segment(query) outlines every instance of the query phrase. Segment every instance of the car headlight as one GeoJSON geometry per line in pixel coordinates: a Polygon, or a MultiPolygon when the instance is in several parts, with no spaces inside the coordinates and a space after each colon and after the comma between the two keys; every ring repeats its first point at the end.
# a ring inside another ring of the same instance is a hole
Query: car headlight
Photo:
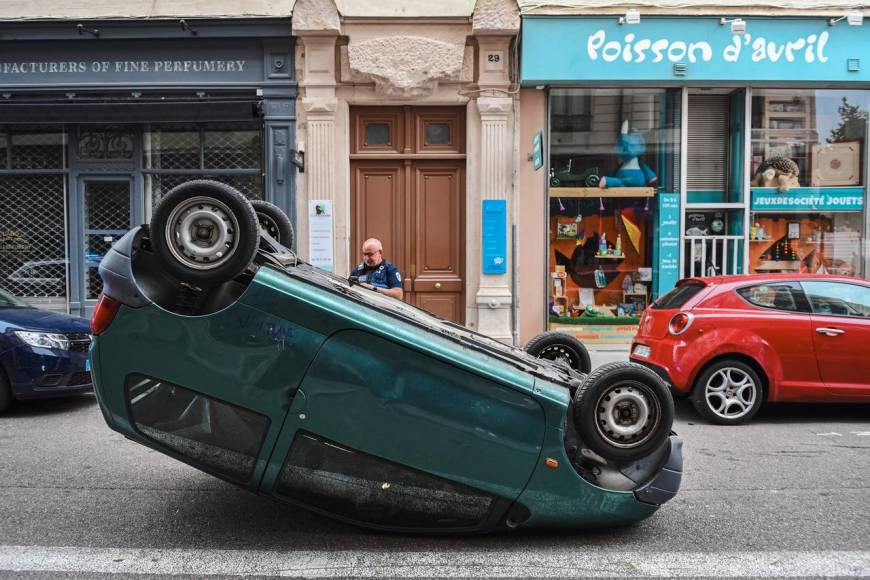
{"type": "Polygon", "coordinates": [[[26,331],[15,331],[15,333],[22,341],[31,346],[40,348],[44,348],[64,350],[69,350],[69,339],[63,334],[26,331]]]}

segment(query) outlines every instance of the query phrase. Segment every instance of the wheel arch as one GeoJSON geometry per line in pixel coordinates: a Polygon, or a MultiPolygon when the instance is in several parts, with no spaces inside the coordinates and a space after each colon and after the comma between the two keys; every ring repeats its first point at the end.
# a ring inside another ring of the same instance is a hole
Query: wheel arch
{"type": "Polygon", "coordinates": [[[767,402],[770,394],[770,379],[760,362],[751,356],[744,353],[736,352],[729,352],[718,354],[699,367],[693,376],[690,383],[692,386],[688,394],[692,394],[697,387],[697,381],[710,367],[719,362],[726,360],[735,360],[748,365],[757,373],[762,383],[762,403],[767,402]]]}

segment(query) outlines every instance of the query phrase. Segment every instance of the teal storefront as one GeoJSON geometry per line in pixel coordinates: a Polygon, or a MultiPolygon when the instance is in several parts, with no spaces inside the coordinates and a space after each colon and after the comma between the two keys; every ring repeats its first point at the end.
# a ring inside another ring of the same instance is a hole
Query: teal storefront
{"type": "Polygon", "coordinates": [[[636,322],[638,310],[683,277],[766,272],[825,273],[867,277],[870,267],[867,244],[868,218],[866,214],[870,99],[870,25],[853,15],[843,19],[780,17],[769,18],[702,16],[620,18],[616,16],[534,16],[523,16],[521,71],[522,85],[547,91],[547,126],[542,128],[548,204],[549,314],[551,327],[560,327],[591,315],[596,322],[612,317],[611,324],[636,322]]]}

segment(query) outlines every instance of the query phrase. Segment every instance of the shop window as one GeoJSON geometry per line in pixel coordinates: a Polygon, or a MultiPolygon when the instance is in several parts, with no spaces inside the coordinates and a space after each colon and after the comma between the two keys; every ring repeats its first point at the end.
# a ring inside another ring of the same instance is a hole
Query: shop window
{"type": "Polygon", "coordinates": [[[780,272],[825,273],[858,276],[865,275],[866,246],[865,241],[865,168],[867,152],[866,134],[870,104],[870,91],[854,90],[801,90],[768,89],[754,91],[752,103],[752,187],[749,262],[750,272],[780,272]]]}
{"type": "Polygon", "coordinates": [[[864,241],[862,234],[864,217],[862,212],[822,213],[781,213],[755,212],[750,230],[750,273],[802,273],[859,276],[863,275],[864,241]]]}
{"type": "Polygon", "coordinates": [[[870,108],[870,91],[852,90],[781,90],[768,89],[753,91],[752,108],[752,160],[753,186],[790,189],[797,187],[856,187],[864,184],[863,171],[867,121],[870,108]],[[765,177],[763,170],[768,168],[774,170],[765,177]]]}
{"type": "Polygon", "coordinates": [[[262,199],[264,188],[262,170],[262,135],[260,125],[251,123],[228,123],[197,126],[151,126],[144,134],[143,150],[144,166],[143,174],[146,194],[146,219],[150,218],[151,211],[165,194],[174,187],[187,181],[198,179],[212,179],[232,186],[251,199],[262,199]]]}
{"type": "Polygon", "coordinates": [[[656,243],[655,238],[660,192],[677,192],[679,159],[679,90],[653,89],[555,89],[551,93],[549,192],[549,304],[550,328],[574,333],[587,342],[628,342],[633,334],[641,312],[653,298],[656,243]]]}
{"type": "Polygon", "coordinates": [[[66,169],[66,133],[60,129],[52,128],[22,128],[11,130],[8,134],[11,153],[11,170],[35,170],[66,169]]]}
{"type": "Polygon", "coordinates": [[[132,420],[140,433],[160,445],[170,449],[194,463],[240,482],[247,482],[253,474],[257,457],[270,422],[266,416],[214,399],[181,386],[138,374],[131,374],[126,379],[126,394],[132,420]]]}

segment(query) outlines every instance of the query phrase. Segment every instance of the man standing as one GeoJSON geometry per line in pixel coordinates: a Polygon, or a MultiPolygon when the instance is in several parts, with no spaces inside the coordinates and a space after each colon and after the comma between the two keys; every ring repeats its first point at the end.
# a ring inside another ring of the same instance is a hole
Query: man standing
{"type": "Polygon", "coordinates": [[[382,243],[378,239],[370,238],[363,243],[362,250],[364,260],[352,270],[351,276],[359,279],[360,285],[378,292],[400,300],[403,298],[402,277],[400,272],[395,265],[383,259],[382,243]]]}

